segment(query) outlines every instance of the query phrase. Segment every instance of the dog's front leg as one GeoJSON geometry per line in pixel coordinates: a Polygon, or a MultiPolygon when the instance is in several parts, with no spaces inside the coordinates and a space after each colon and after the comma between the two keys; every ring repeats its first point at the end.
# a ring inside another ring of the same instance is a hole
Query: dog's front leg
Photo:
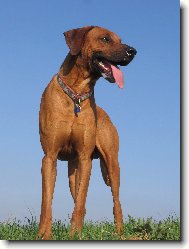
{"type": "Polygon", "coordinates": [[[76,190],[75,207],[72,215],[70,235],[73,236],[77,231],[80,236],[81,233],[85,211],[85,205],[87,194],[88,188],[91,172],[92,162],[90,157],[85,155],[79,155],[79,159],[78,168],[76,176],[76,190]]]}
{"type": "Polygon", "coordinates": [[[42,239],[46,240],[51,238],[52,232],[52,201],[54,189],[54,187],[56,179],[56,156],[51,155],[47,154],[48,155],[45,155],[42,161],[42,200],[41,211],[40,222],[40,226],[38,234],[38,239],[42,239]]]}

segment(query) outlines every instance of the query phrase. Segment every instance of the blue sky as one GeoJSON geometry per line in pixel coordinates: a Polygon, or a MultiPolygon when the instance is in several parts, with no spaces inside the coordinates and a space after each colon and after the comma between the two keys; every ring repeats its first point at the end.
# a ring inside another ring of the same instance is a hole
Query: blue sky
{"type": "MultiPolygon", "coordinates": [[[[83,0],[64,1],[60,0],[48,1],[37,0],[27,1],[21,0],[15,1],[1,1],[0,18],[0,74],[1,78],[0,105],[0,172],[0,221],[16,217],[22,220],[26,217],[30,217],[30,211],[39,219],[41,200],[41,161],[43,154],[39,140],[38,121],[38,115],[41,95],[51,78],[58,70],[68,51],[63,34],[67,30],[88,25],[98,25],[116,32],[124,42],[136,48],[138,52],[136,57],[128,67],[122,68],[125,79],[125,86],[123,90],[101,78],[96,84],[95,93],[96,102],[107,111],[118,130],[120,139],[120,146],[119,159],[121,170],[121,181],[120,196],[124,218],[129,214],[135,217],[147,217],[152,216],[156,219],[164,218],[175,213],[179,216],[180,210],[180,50],[180,2],[176,0],[163,0],[159,1],[145,0],[121,0],[117,1],[83,0]]],[[[87,211],[86,218],[94,220],[108,219],[113,221],[111,191],[103,182],[98,161],[94,160],[86,207],[87,211]]],[[[58,162],[57,170],[58,172],[53,203],[53,217],[57,219],[68,220],[73,210],[73,202],[69,191],[66,162],[58,162]]]]}

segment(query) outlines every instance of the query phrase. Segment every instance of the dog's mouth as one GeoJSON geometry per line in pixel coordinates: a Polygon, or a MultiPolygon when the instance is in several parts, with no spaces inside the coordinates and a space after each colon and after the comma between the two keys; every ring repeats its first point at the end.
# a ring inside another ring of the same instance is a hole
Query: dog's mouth
{"type": "Polygon", "coordinates": [[[113,59],[106,58],[100,54],[94,54],[93,58],[92,59],[92,63],[93,67],[98,74],[103,77],[111,83],[117,83],[118,87],[122,89],[124,86],[124,77],[123,73],[118,66],[125,66],[130,63],[130,62],[134,57],[135,56],[129,57],[125,57],[121,60],[117,59],[111,60],[113,59]]]}
{"type": "Polygon", "coordinates": [[[115,83],[116,82],[119,87],[122,88],[123,88],[124,84],[124,77],[122,72],[116,63],[108,60],[104,58],[96,57],[93,61],[94,65],[97,70],[101,75],[102,76],[111,83],[115,83]]]}

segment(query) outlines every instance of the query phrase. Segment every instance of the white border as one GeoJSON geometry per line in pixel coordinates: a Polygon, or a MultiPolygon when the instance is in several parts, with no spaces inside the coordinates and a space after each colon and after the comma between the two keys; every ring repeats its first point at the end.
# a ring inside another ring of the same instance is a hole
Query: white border
{"type": "Polygon", "coordinates": [[[182,129],[183,127],[182,147],[183,162],[182,169],[183,179],[184,183],[182,184],[183,190],[182,188],[183,194],[183,201],[182,205],[183,205],[182,209],[183,213],[182,215],[183,229],[183,237],[184,243],[183,241],[184,246],[183,248],[189,249],[189,224],[188,220],[189,220],[188,216],[189,204],[189,196],[188,198],[189,192],[189,187],[188,176],[189,172],[188,165],[189,167],[188,155],[188,151],[189,145],[188,147],[189,135],[188,131],[189,121],[189,116],[188,112],[189,108],[189,89],[188,85],[189,79],[189,67],[188,69],[189,61],[189,49],[188,51],[189,35],[188,27],[189,19],[189,1],[187,0],[181,0],[181,7],[184,15],[183,18],[183,25],[182,30],[184,38],[182,42],[183,47],[182,50],[183,51],[182,56],[182,62],[183,70],[182,68],[183,76],[182,95],[183,101],[182,100],[183,107],[182,105],[183,111],[183,117],[182,122],[183,120],[182,129]]]}
{"type": "Polygon", "coordinates": [[[182,108],[183,113],[182,121],[183,123],[181,128],[183,129],[182,134],[183,134],[182,141],[182,151],[181,155],[183,156],[182,161],[182,174],[184,182],[182,185],[183,196],[182,209],[182,225],[183,233],[182,242],[138,242],[125,242],[121,243],[107,242],[103,243],[95,242],[92,243],[88,242],[51,242],[50,243],[46,242],[14,242],[0,241],[0,249],[13,248],[32,248],[36,249],[41,248],[52,248],[56,247],[63,248],[86,248],[90,247],[97,248],[111,247],[112,248],[117,247],[128,248],[162,248],[171,248],[169,249],[178,248],[189,249],[189,224],[188,220],[189,200],[189,186],[188,175],[189,171],[188,166],[189,166],[188,155],[189,153],[188,148],[189,148],[188,144],[189,138],[188,140],[189,112],[188,114],[189,106],[189,72],[189,52],[188,48],[189,40],[189,32],[186,27],[189,22],[189,0],[180,0],[181,6],[183,10],[184,14],[183,19],[183,25],[182,30],[184,37],[184,41],[180,44],[184,45],[183,49],[182,60],[183,71],[184,75],[182,77],[183,82],[182,83],[182,108]]]}

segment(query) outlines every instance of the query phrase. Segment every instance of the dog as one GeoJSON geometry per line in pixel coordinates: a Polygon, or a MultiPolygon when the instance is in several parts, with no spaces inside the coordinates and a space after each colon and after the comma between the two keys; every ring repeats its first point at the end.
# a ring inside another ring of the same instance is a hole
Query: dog
{"type": "Polygon", "coordinates": [[[92,159],[99,158],[103,178],[106,185],[111,187],[114,205],[113,210],[116,233],[123,234],[122,219],[122,211],[119,197],[120,175],[120,170],[118,161],[119,139],[116,129],[106,112],[95,104],[94,89],[96,81],[101,77],[103,77],[112,84],[116,82],[119,88],[123,88],[123,74],[117,65],[124,66],[129,64],[137,53],[134,48],[122,43],[120,38],[114,33],[106,29],[96,26],[87,26],[85,27],[71,30],[64,33],[65,39],[69,48],[69,52],[58,72],[52,79],[46,88],[42,96],[40,105],[39,120],[40,140],[44,154],[42,161],[42,199],[40,220],[40,224],[37,238],[46,240],[52,238],[52,202],[54,189],[56,178],[56,164],[57,160],[68,161],[68,173],[70,190],[75,205],[71,220],[70,237],[77,233],[81,234],[85,210],[85,205],[91,172],[92,163],[92,159]]]}

